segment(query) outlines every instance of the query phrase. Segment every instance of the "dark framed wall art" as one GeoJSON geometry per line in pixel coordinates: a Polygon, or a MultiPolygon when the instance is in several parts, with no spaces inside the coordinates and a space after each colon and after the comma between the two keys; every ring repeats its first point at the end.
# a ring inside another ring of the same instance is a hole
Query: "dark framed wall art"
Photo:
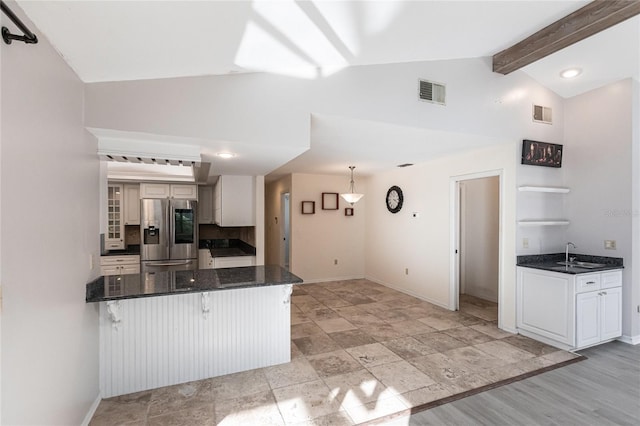
{"type": "Polygon", "coordinates": [[[521,164],[560,168],[562,164],[563,145],[529,140],[523,140],[522,156],[521,164]]]}
{"type": "Polygon", "coordinates": [[[322,210],[339,210],[339,193],[334,193],[322,192],[322,210]]]}
{"type": "Polygon", "coordinates": [[[304,214],[315,214],[315,201],[302,201],[301,204],[301,213],[304,214]]]}
{"type": "Polygon", "coordinates": [[[350,207],[346,208],[345,209],[345,216],[353,216],[354,214],[354,209],[350,207]]]}

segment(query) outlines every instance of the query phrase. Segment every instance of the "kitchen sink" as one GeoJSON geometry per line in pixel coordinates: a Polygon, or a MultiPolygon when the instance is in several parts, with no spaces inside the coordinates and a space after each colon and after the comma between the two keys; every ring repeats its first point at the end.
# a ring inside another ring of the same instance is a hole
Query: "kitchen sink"
{"type": "Polygon", "coordinates": [[[577,261],[572,261],[568,262],[565,261],[557,262],[557,264],[568,267],[574,267],[588,269],[594,269],[604,267],[608,265],[604,264],[596,263],[577,261]]]}

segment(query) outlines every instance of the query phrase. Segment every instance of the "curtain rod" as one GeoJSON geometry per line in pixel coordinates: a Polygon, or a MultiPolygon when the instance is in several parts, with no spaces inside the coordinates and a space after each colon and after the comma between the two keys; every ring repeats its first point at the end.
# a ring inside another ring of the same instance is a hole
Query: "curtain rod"
{"type": "Polygon", "coordinates": [[[25,35],[20,35],[12,34],[8,28],[2,25],[2,38],[6,44],[11,44],[13,40],[16,40],[24,42],[28,44],[36,44],[38,41],[37,36],[31,32],[28,28],[9,8],[4,1],[0,1],[1,10],[6,14],[9,18],[25,35]]]}

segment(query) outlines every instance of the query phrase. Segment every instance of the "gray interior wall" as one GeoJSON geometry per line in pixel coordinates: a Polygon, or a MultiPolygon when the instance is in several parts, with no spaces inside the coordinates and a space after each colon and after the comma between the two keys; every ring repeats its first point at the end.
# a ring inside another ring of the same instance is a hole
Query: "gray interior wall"
{"type": "Polygon", "coordinates": [[[633,169],[638,167],[638,159],[632,157],[632,101],[632,79],[627,79],[567,100],[565,108],[566,156],[563,161],[567,185],[572,191],[566,195],[566,212],[571,222],[567,229],[567,240],[575,243],[577,247],[573,252],[624,258],[625,269],[623,275],[623,336],[633,336],[632,322],[638,318],[633,288],[638,282],[631,282],[634,271],[632,249],[632,219],[635,214],[632,209],[632,183],[633,169]],[[616,250],[605,249],[604,240],[616,240],[616,250]]]}
{"type": "MultiPolygon", "coordinates": [[[[7,3],[38,36],[40,43],[33,45],[0,43],[2,99],[1,120],[1,202],[0,243],[4,249],[1,254],[1,280],[4,299],[2,315],[2,414],[0,422],[7,425],[30,424],[81,424],[98,395],[98,306],[85,304],[85,283],[98,274],[99,235],[98,184],[99,167],[95,143],[88,138],[83,127],[84,85],[46,39],[13,2],[7,3]]],[[[12,26],[2,14],[2,25],[12,26]]]]}

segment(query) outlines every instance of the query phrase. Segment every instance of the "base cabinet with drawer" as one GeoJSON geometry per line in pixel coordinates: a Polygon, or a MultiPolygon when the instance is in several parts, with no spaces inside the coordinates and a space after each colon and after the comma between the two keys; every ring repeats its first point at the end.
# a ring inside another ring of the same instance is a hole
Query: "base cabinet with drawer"
{"type": "Polygon", "coordinates": [[[212,257],[209,249],[199,249],[199,269],[213,269],[237,267],[254,266],[256,257],[254,256],[234,256],[212,257]]]}
{"type": "Polygon", "coordinates": [[[136,274],[140,273],[140,255],[123,255],[121,256],[101,256],[100,260],[101,270],[101,275],[106,276],[115,275],[136,274]]]}
{"type": "Polygon", "coordinates": [[[615,270],[596,273],[576,274],[568,274],[523,267],[518,267],[517,294],[517,326],[521,334],[540,340],[563,349],[575,350],[584,348],[609,341],[622,335],[621,320],[622,270],[615,270]]]}

